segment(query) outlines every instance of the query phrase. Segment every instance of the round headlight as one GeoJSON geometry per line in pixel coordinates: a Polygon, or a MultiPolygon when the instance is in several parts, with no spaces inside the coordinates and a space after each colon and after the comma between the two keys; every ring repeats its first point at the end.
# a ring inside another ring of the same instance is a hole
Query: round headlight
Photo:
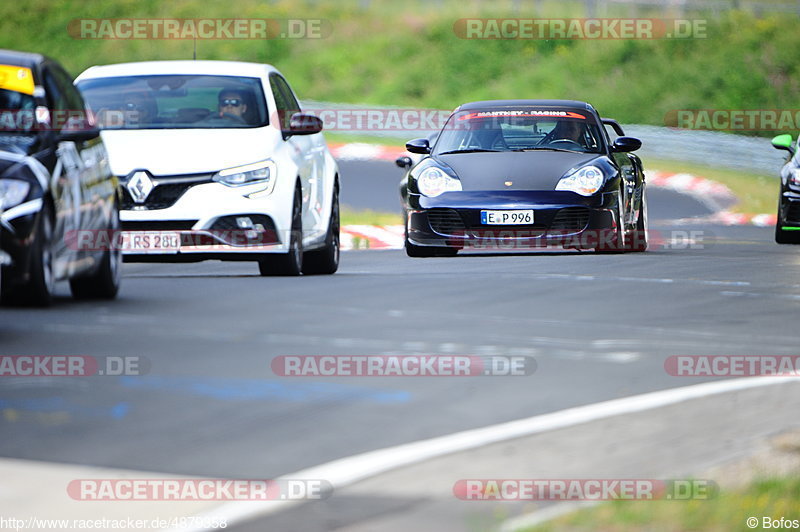
{"type": "Polygon", "coordinates": [[[556,190],[571,191],[586,196],[596,193],[602,186],[604,182],[604,174],[597,166],[586,166],[575,171],[561,178],[556,186],[556,190]]]}
{"type": "Polygon", "coordinates": [[[439,168],[432,166],[423,170],[417,178],[417,185],[420,192],[424,195],[430,197],[435,197],[447,191],[458,191],[462,190],[461,184],[459,180],[449,175],[439,168]]]}

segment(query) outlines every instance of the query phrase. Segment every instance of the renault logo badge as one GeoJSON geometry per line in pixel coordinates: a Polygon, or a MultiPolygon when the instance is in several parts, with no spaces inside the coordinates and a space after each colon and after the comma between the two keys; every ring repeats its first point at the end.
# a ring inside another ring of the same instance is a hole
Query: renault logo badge
{"type": "Polygon", "coordinates": [[[154,187],[153,182],[146,171],[136,171],[129,179],[126,186],[134,202],[140,204],[144,203],[154,187]]]}

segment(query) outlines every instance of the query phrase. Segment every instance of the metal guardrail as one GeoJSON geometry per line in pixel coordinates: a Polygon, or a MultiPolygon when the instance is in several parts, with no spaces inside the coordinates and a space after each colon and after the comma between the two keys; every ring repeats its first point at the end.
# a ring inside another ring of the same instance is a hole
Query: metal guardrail
{"type": "Polygon", "coordinates": [[[717,166],[732,169],[758,172],[777,177],[780,169],[785,161],[785,152],[779,151],[773,148],[769,139],[706,131],[683,130],[647,125],[623,125],[627,135],[639,138],[644,142],[641,152],[643,158],[650,157],[699,163],[713,167],[717,166]]]}
{"type": "MultiPolygon", "coordinates": [[[[688,130],[647,125],[632,125],[623,125],[626,134],[641,139],[644,144],[640,152],[646,163],[646,157],[692,162],[710,166],[761,173],[777,177],[785,159],[785,152],[779,151],[772,147],[769,139],[744,136],[720,132],[688,130]]],[[[423,129],[405,130],[401,129],[381,130],[352,128],[346,131],[339,132],[385,139],[389,144],[401,144],[410,139],[426,136],[436,131],[423,129]]],[[[386,112],[394,109],[402,111],[401,107],[335,103],[314,101],[303,101],[303,108],[310,111],[333,110],[380,110],[386,112]]]]}

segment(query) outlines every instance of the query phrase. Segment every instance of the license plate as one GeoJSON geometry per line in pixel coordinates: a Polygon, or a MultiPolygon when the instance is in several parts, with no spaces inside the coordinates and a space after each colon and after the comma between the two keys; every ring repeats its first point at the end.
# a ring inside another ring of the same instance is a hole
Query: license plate
{"type": "Polygon", "coordinates": [[[122,237],[122,249],[123,253],[177,253],[180,247],[180,233],[176,232],[165,232],[161,231],[151,232],[134,231],[130,232],[123,232],[122,237]]]}
{"type": "Polygon", "coordinates": [[[481,224],[486,225],[529,225],[534,223],[534,210],[481,210],[481,224]]]}

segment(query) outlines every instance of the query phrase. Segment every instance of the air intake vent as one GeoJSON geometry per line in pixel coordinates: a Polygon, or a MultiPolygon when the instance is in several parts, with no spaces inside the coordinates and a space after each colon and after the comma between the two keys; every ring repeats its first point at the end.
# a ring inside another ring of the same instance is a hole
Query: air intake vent
{"type": "Polygon", "coordinates": [[[558,211],[551,225],[550,230],[551,233],[561,234],[574,233],[584,230],[588,223],[589,219],[589,210],[581,207],[570,207],[558,211]]]}
{"type": "Polygon", "coordinates": [[[456,210],[449,209],[431,209],[428,213],[428,219],[432,229],[437,233],[445,235],[463,235],[466,228],[462,219],[456,210]]]}

